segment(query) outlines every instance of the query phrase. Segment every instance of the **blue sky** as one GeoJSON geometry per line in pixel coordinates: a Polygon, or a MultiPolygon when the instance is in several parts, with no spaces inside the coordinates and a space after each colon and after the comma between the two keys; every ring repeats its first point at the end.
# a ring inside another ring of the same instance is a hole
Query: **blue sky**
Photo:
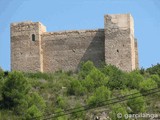
{"type": "Polygon", "coordinates": [[[139,56],[140,67],[146,68],[151,66],[152,64],[156,64],[160,62],[160,4],[160,0],[0,0],[0,66],[5,70],[10,70],[10,23],[14,22],[29,21],[37,22],[38,21],[42,22],[47,28],[47,31],[59,31],[66,30],[87,29],[91,29],[104,28],[104,14],[131,13],[134,18],[135,24],[135,36],[138,40],[139,56]]]}

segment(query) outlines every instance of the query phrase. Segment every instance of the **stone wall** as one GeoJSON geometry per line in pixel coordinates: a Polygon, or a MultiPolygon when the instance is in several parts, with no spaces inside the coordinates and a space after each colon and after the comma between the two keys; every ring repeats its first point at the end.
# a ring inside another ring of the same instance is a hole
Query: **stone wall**
{"type": "Polygon", "coordinates": [[[60,70],[64,70],[67,71],[71,70],[75,71],[79,69],[81,63],[88,60],[93,61],[96,66],[98,66],[103,63],[111,64],[116,66],[125,71],[131,71],[138,68],[138,52],[137,43],[134,37],[134,23],[133,19],[130,14],[120,14],[116,15],[107,15],[104,17],[105,21],[105,25],[104,29],[92,30],[74,31],[52,32],[46,32],[46,27],[38,22],[29,22],[15,23],[11,24],[11,69],[14,70],[32,72],[40,71],[41,72],[52,72],[60,70]]]}
{"type": "Polygon", "coordinates": [[[104,62],[104,30],[86,30],[84,31],[74,31],[58,32],[44,33],[42,36],[42,47],[44,55],[43,54],[44,63],[43,61],[44,67],[44,71],[46,72],[50,72],[60,70],[67,70],[65,71],[71,70],[75,71],[76,70],[79,68],[81,62],[84,61],[90,60],[94,62],[97,66],[103,62],[104,62]]]}
{"type": "Polygon", "coordinates": [[[138,69],[139,68],[139,64],[138,53],[138,48],[137,39],[135,39],[135,68],[138,69]]]}
{"type": "Polygon", "coordinates": [[[23,22],[21,23],[15,23],[11,24],[11,69],[13,70],[17,70],[31,72],[39,71],[43,72],[43,60],[41,46],[41,33],[44,32],[45,32],[45,28],[41,23],[37,22],[36,23],[30,22],[23,22]],[[33,34],[35,37],[35,41],[32,40],[33,34]]]}
{"type": "Polygon", "coordinates": [[[111,64],[116,66],[125,71],[130,71],[134,69],[135,69],[135,50],[134,39],[134,35],[133,20],[130,14],[122,14],[118,15],[106,15],[105,18],[105,61],[107,64],[111,64]]]}

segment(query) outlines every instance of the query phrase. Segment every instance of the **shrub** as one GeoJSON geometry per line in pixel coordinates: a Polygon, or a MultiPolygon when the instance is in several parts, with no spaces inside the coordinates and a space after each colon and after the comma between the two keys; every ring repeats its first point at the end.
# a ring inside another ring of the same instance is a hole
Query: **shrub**
{"type": "Polygon", "coordinates": [[[2,89],[2,101],[3,107],[8,109],[9,107],[9,109],[18,107],[18,106],[23,104],[26,103],[26,96],[28,93],[30,89],[30,85],[28,84],[27,80],[22,73],[18,72],[11,72],[8,77],[2,89]]]}
{"type": "Polygon", "coordinates": [[[154,80],[157,84],[159,88],[160,86],[160,77],[157,75],[152,75],[150,76],[152,80],[154,80]]]}
{"type": "Polygon", "coordinates": [[[144,78],[138,71],[131,71],[133,72],[129,73],[128,78],[128,85],[127,86],[132,89],[139,89],[140,83],[141,82],[145,79],[144,78]]]}
{"type": "Polygon", "coordinates": [[[30,93],[27,95],[28,106],[30,107],[34,105],[35,105],[37,109],[43,113],[45,111],[46,105],[44,100],[38,93],[34,92],[30,93]]]}
{"type": "Polygon", "coordinates": [[[90,77],[86,78],[86,79],[81,81],[82,85],[86,88],[88,92],[93,92],[95,89],[94,84],[95,84],[93,79],[90,77]]]}
{"type": "Polygon", "coordinates": [[[134,113],[136,113],[145,112],[146,108],[146,106],[144,98],[140,92],[141,91],[139,91],[135,89],[133,90],[128,91],[127,90],[126,95],[131,94],[133,95],[128,96],[127,105],[130,107],[131,111],[129,112],[134,113]],[[134,94],[135,93],[137,94],[134,94]]]}
{"type": "Polygon", "coordinates": [[[160,64],[158,62],[157,65],[151,65],[153,66],[147,69],[146,68],[146,72],[150,73],[152,76],[152,74],[156,74],[160,76],[160,64]]]}
{"type": "Polygon", "coordinates": [[[126,73],[124,72],[123,72],[114,66],[112,65],[108,65],[101,69],[101,70],[105,75],[109,76],[108,87],[111,89],[125,89],[128,82],[128,77],[126,73]]]}
{"type": "Polygon", "coordinates": [[[97,69],[93,69],[88,75],[85,80],[89,81],[93,81],[94,84],[93,85],[94,89],[95,88],[102,86],[107,86],[108,82],[108,77],[105,76],[101,71],[97,69]]]}
{"type": "Polygon", "coordinates": [[[65,117],[64,115],[64,111],[60,108],[59,108],[55,110],[55,114],[56,112],[54,120],[68,120],[66,115],[65,117]]]}
{"type": "Polygon", "coordinates": [[[140,71],[140,74],[144,75],[146,72],[145,68],[141,67],[143,68],[140,68],[139,73],[140,71]]]}
{"type": "MultiPolygon", "coordinates": [[[[2,93],[2,89],[4,84],[5,79],[4,78],[4,72],[1,68],[0,66],[0,93],[1,95],[2,94],[1,91],[2,93]]],[[[0,100],[1,100],[1,96],[0,95],[0,100]]]]}
{"type": "Polygon", "coordinates": [[[34,79],[32,78],[39,79],[52,80],[53,79],[53,75],[50,73],[46,73],[39,72],[35,73],[24,73],[26,77],[30,78],[34,79]]]}
{"type": "Polygon", "coordinates": [[[79,75],[79,79],[85,79],[86,76],[94,69],[95,69],[95,67],[93,63],[94,62],[88,61],[84,63],[83,62],[81,67],[80,70],[78,77],[79,75]]]}
{"type": "Polygon", "coordinates": [[[113,120],[125,120],[128,119],[124,116],[127,115],[127,112],[125,107],[119,104],[116,104],[112,106],[111,111],[109,114],[109,117],[113,120]]]}
{"type": "Polygon", "coordinates": [[[9,110],[0,110],[0,120],[19,120],[23,118],[19,116],[18,116],[13,113],[13,111],[9,110]]]}
{"type": "Polygon", "coordinates": [[[97,88],[94,93],[93,95],[88,98],[88,103],[91,107],[94,106],[99,106],[107,103],[104,101],[106,101],[110,98],[111,92],[107,87],[103,86],[102,86],[98,88],[97,88]]]}
{"type": "Polygon", "coordinates": [[[67,108],[67,102],[64,97],[60,96],[58,96],[56,102],[58,106],[58,108],[62,108],[63,109],[67,108]]]}
{"type": "Polygon", "coordinates": [[[151,89],[156,88],[157,88],[157,83],[155,81],[150,78],[149,78],[145,80],[141,82],[140,83],[140,90],[141,92],[145,92],[151,89]]]}
{"type": "Polygon", "coordinates": [[[40,110],[34,105],[33,105],[27,110],[25,118],[27,120],[36,119],[34,118],[39,119],[41,119],[38,117],[42,117],[42,114],[40,110]]]}
{"type": "MultiPolygon", "coordinates": [[[[14,113],[20,116],[25,116],[26,111],[28,108],[28,101],[26,99],[23,99],[19,100],[19,105],[16,106],[11,109],[14,113]]],[[[6,108],[5,107],[5,109],[6,109],[6,108]]]]}
{"type": "Polygon", "coordinates": [[[81,104],[76,104],[75,109],[71,116],[71,119],[78,120],[84,120],[85,118],[85,111],[81,104]]]}
{"type": "Polygon", "coordinates": [[[105,66],[101,68],[101,71],[107,76],[113,75],[115,71],[118,71],[119,70],[116,66],[112,65],[108,64],[110,65],[105,65],[105,66]]]}
{"type": "Polygon", "coordinates": [[[0,81],[4,76],[4,72],[2,68],[0,66],[0,81]]]}
{"type": "Polygon", "coordinates": [[[86,91],[85,87],[83,87],[80,81],[75,79],[72,79],[70,83],[70,87],[68,89],[68,94],[70,95],[74,95],[79,96],[84,95],[86,91]]]}
{"type": "Polygon", "coordinates": [[[27,116],[26,115],[25,113],[27,112],[28,115],[31,116],[38,113],[35,113],[33,111],[33,110],[37,111],[41,111],[41,113],[43,113],[45,109],[45,103],[42,97],[39,96],[38,93],[32,93],[30,89],[31,87],[27,80],[21,72],[11,72],[8,77],[2,89],[2,104],[5,109],[9,109],[13,110],[16,114],[23,115],[27,116]],[[35,114],[31,115],[32,111],[34,113],[35,114]]]}

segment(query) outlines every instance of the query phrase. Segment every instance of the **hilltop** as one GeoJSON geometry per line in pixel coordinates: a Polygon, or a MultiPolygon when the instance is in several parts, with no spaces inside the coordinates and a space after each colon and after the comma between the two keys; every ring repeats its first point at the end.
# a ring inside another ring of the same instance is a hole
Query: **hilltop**
{"type": "MultiPolygon", "coordinates": [[[[160,64],[155,65],[147,69],[135,70],[131,72],[125,72],[112,65],[102,65],[98,68],[94,66],[93,62],[88,61],[88,62],[82,64],[79,72],[75,72],[69,71],[67,72],[59,71],[52,73],[43,73],[39,72],[35,73],[26,73],[14,71],[12,72],[6,72],[1,69],[0,72],[0,118],[3,120],[13,119],[11,120],[23,119],[32,120],[30,119],[41,120],[45,119],[62,120],[93,120],[98,117],[108,120],[110,118],[114,120],[118,120],[117,115],[119,112],[123,115],[128,114],[148,113],[152,114],[156,114],[160,113],[160,101],[159,103],[160,95],[159,91],[160,83],[160,64]]],[[[121,118],[125,119],[124,117],[121,118]]]]}

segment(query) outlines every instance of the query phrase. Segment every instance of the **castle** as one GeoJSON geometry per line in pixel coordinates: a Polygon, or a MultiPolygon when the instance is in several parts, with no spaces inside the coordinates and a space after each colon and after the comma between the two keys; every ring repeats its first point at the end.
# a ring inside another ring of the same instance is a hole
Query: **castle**
{"type": "Polygon", "coordinates": [[[46,27],[39,22],[30,22],[12,23],[11,26],[11,69],[20,71],[29,72],[34,72],[38,71],[43,72],[52,72],[60,70],[69,71],[67,70],[77,71],[82,61],[86,61],[89,60],[94,62],[97,67],[103,62],[114,65],[125,71],[131,71],[138,68],[138,55],[137,42],[134,36],[134,22],[132,16],[129,14],[114,14],[112,15],[104,15],[104,29],[92,30],[81,30],[57,32],[46,32],[46,27]]]}

